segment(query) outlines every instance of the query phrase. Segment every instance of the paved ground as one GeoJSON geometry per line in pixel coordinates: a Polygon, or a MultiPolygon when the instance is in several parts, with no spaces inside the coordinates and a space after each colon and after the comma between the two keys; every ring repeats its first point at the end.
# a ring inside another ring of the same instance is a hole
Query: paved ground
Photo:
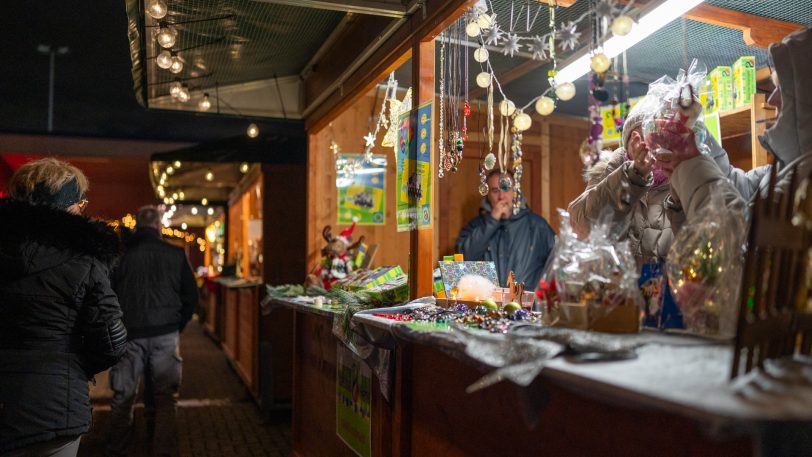
{"type": "MultiPolygon", "coordinates": [[[[178,410],[179,448],[181,456],[269,456],[280,457],[290,455],[290,416],[284,414],[271,417],[261,413],[249,397],[239,379],[227,362],[225,355],[203,332],[197,322],[192,322],[183,333],[181,339],[181,355],[184,360],[183,377],[178,410]]],[[[91,393],[94,404],[92,431],[83,437],[78,456],[101,456],[109,424],[109,400],[112,393],[108,388],[106,375],[100,375],[91,393]]],[[[134,438],[130,456],[149,456],[146,427],[142,415],[143,408],[140,399],[135,408],[134,438]]]]}

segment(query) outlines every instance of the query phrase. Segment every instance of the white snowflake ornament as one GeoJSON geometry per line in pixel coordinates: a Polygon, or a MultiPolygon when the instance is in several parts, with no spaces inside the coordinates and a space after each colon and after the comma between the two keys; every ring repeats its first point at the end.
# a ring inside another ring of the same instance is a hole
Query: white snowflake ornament
{"type": "Polygon", "coordinates": [[[485,35],[485,43],[489,45],[497,46],[502,38],[504,33],[497,24],[494,23],[492,27],[489,29],[485,35]]]}
{"type": "Polygon", "coordinates": [[[577,24],[570,20],[567,24],[562,24],[561,29],[556,32],[556,38],[559,40],[561,49],[565,51],[568,50],[575,50],[578,44],[579,37],[581,36],[581,32],[577,32],[577,24]]]}
{"type": "Polygon", "coordinates": [[[535,60],[543,60],[547,59],[547,52],[549,49],[549,43],[540,36],[534,36],[530,44],[526,45],[532,54],[532,58],[535,60]]]}
{"type": "Polygon", "coordinates": [[[614,0],[602,0],[597,3],[595,7],[595,11],[598,17],[605,18],[613,18],[617,7],[615,4],[614,0]]]}
{"type": "Polygon", "coordinates": [[[503,47],[503,54],[513,57],[515,53],[519,52],[519,47],[520,47],[518,35],[514,34],[508,33],[503,47]]]}

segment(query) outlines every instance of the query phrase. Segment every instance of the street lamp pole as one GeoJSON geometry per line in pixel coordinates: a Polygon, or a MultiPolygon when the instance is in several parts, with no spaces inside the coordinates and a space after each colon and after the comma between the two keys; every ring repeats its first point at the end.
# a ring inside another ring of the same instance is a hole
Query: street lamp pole
{"type": "Polygon", "coordinates": [[[50,45],[39,44],[37,48],[38,52],[49,55],[49,83],[48,106],[48,123],[47,130],[50,134],[53,130],[53,116],[54,94],[55,68],[55,57],[58,55],[62,56],[69,53],[69,48],[65,46],[61,46],[57,48],[50,45]]]}

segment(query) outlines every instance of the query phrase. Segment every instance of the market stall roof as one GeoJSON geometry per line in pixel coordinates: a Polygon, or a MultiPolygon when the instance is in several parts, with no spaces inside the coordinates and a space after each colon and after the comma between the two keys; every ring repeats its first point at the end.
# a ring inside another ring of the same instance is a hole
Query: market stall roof
{"type": "Polygon", "coordinates": [[[150,159],[153,162],[167,162],[180,161],[184,162],[237,163],[302,164],[306,162],[307,152],[307,145],[306,138],[302,135],[296,136],[284,135],[261,135],[256,138],[250,138],[244,135],[232,137],[200,144],[171,151],[153,154],[150,159]]]}

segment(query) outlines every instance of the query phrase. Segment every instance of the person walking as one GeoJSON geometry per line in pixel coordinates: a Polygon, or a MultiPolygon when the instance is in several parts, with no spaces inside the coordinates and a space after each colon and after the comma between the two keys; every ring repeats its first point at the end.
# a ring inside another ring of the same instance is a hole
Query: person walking
{"type": "Polygon", "coordinates": [[[9,184],[9,198],[0,199],[0,351],[0,454],[5,457],[44,456],[71,457],[77,454],[81,435],[90,429],[91,413],[88,382],[96,374],[113,365],[124,352],[127,336],[117,298],[109,283],[109,269],[119,253],[119,241],[114,231],[104,223],[92,221],[81,215],[88,202],[85,196],[88,186],[87,179],[79,169],[67,163],[49,158],[24,164],[12,177],[9,184]]]}
{"type": "Polygon", "coordinates": [[[198,292],[193,273],[183,249],[162,240],[160,233],[161,214],[154,206],[147,206],[139,209],[136,216],[136,231],[127,244],[125,253],[113,276],[114,289],[120,298],[124,322],[128,329],[130,337],[124,356],[110,371],[110,381],[113,392],[110,429],[106,451],[109,456],[126,455],[132,438],[133,403],[142,377],[149,376],[145,383],[151,386],[152,399],[145,399],[145,404],[151,401],[155,409],[154,434],[152,438],[152,453],[159,456],[173,456],[177,454],[177,430],[175,419],[177,397],[181,382],[182,360],[179,354],[179,335],[191,318],[198,299],[198,292]]]}

